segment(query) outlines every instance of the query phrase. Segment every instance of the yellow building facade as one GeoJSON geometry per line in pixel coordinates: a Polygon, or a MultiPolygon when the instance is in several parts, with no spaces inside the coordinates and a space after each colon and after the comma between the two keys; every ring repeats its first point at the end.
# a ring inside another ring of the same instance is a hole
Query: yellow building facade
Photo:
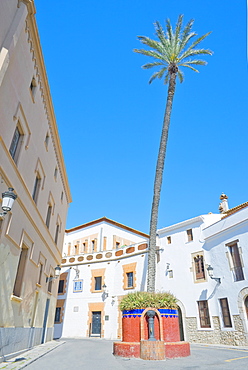
{"type": "Polygon", "coordinates": [[[0,165],[0,195],[10,187],[14,189],[17,196],[11,211],[4,217],[0,216],[0,362],[12,355],[53,338],[53,327],[58,283],[57,279],[48,279],[54,276],[56,266],[60,264],[67,210],[71,197],[55,117],[36,24],[34,2],[30,0],[1,0],[0,5],[0,165]]]}

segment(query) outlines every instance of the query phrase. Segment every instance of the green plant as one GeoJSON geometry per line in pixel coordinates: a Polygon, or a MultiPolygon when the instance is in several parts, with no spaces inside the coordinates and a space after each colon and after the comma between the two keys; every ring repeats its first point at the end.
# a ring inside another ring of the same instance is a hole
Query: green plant
{"type": "Polygon", "coordinates": [[[153,293],[147,292],[132,292],[134,293],[129,293],[123,297],[120,303],[120,308],[123,312],[123,310],[129,310],[145,308],[149,307],[158,308],[156,309],[162,308],[177,309],[177,301],[176,297],[172,294],[168,292],[153,293]]]}

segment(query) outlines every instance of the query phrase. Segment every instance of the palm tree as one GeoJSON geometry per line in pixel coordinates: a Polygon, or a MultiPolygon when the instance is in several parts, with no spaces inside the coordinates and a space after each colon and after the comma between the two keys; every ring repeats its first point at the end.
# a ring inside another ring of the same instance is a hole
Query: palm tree
{"type": "Polygon", "coordinates": [[[138,36],[138,39],[153,50],[137,49],[133,51],[153,58],[156,60],[141,67],[147,69],[159,66],[159,70],[152,75],[149,81],[150,84],[155,78],[164,79],[164,83],[168,85],[168,92],[162,131],[155,175],[153,199],[150,223],[150,236],[148,256],[148,272],[147,289],[150,293],[155,291],[156,260],[156,233],[157,227],[158,211],[166,151],[172,106],[176,84],[177,76],[182,83],[184,77],[183,73],[178,67],[186,67],[196,72],[200,72],[193,66],[198,65],[207,65],[206,61],[192,58],[199,55],[204,54],[213,55],[210,50],[196,48],[210,33],[210,32],[194,40],[192,40],[197,34],[191,30],[195,20],[190,20],[183,29],[183,15],[179,15],[175,29],[173,30],[169,19],[166,20],[166,33],[159,22],[155,23],[156,36],[160,39],[157,41],[144,36],[138,36]]]}

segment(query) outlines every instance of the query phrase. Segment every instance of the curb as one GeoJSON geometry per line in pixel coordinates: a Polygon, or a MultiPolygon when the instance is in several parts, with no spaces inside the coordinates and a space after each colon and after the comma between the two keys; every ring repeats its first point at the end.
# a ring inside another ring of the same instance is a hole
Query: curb
{"type": "Polygon", "coordinates": [[[16,357],[15,357],[0,364],[0,369],[9,370],[17,370],[22,369],[26,367],[38,359],[42,357],[48,353],[52,351],[61,345],[65,343],[65,341],[55,342],[57,341],[52,341],[44,344],[39,345],[21,354],[23,355],[16,357]]]}

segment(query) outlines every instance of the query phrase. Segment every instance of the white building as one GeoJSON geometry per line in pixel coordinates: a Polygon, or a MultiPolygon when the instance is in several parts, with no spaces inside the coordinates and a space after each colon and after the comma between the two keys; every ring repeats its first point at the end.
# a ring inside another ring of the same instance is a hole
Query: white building
{"type": "MultiPolygon", "coordinates": [[[[158,230],[157,270],[156,287],[157,291],[169,291],[177,297],[180,316],[181,338],[191,342],[242,345],[248,345],[248,281],[248,202],[230,210],[226,207],[223,214],[207,214],[158,230]]],[[[134,240],[126,227],[126,239],[132,241],[132,245],[118,241],[122,231],[120,224],[112,223],[108,239],[112,240],[112,245],[104,243],[104,224],[94,222],[84,227],[80,237],[79,228],[72,229],[66,235],[64,248],[69,248],[70,254],[73,248],[74,256],[68,256],[68,249],[65,249],[66,256],[62,260],[64,274],[57,303],[55,335],[67,337],[85,337],[96,335],[112,339],[121,338],[121,314],[118,308],[118,303],[122,296],[129,291],[146,290],[147,254],[147,234],[139,240],[134,240]],[[97,230],[92,228],[98,227],[98,235],[101,235],[102,242],[97,240],[98,250],[88,249],[95,237],[97,230]],[[102,277],[98,287],[96,290],[98,277],[102,277]],[[103,291],[106,284],[106,292],[103,291]]]]}
{"type": "Polygon", "coordinates": [[[59,285],[54,334],[55,338],[62,336],[67,337],[85,337],[93,335],[111,338],[121,337],[121,318],[118,306],[120,298],[129,291],[145,289],[146,277],[144,267],[147,256],[145,251],[147,247],[148,235],[104,217],[66,231],[62,263],[62,272],[59,285]]]}

